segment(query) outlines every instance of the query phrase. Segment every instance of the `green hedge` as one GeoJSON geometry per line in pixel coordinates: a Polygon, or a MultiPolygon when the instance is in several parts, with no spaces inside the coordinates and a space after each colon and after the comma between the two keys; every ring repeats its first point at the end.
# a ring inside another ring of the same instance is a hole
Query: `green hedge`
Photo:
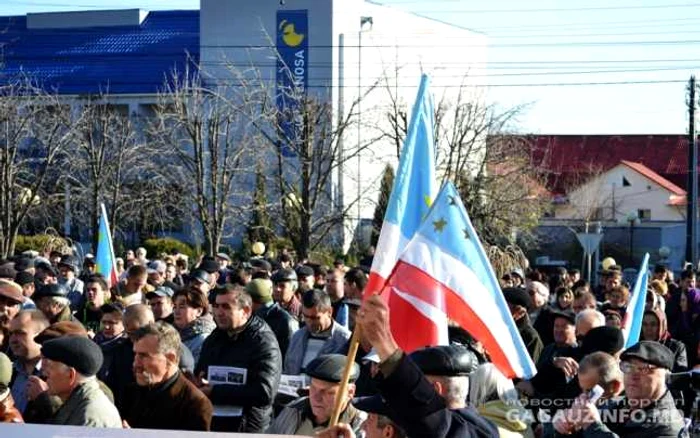
{"type": "Polygon", "coordinates": [[[186,255],[191,259],[195,258],[196,253],[193,248],[189,245],[176,239],[168,237],[163,238],[155,238],[144,241],[142,245],[147,251],[149,258],[157,257],[164,253],[169,254],[174,250],[186,255]]]}
{"type": "Polygon", "coordinates": [[[66,253],[70,246],[67,241],[59,236],[48,234],[39,234],[35,235],[18,235],[15,246],[15,253],[19,254],[25,251],[32,250],[42,253],[57,250],[66,253]]]}

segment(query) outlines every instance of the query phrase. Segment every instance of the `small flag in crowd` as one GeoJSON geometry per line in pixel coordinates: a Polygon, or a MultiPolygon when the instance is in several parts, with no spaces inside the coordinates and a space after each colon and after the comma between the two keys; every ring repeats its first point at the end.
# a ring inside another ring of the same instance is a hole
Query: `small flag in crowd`
{"type": "Polygon", "coordinates": [[[434,123],[434,111],[432,99],[429,90],[429,78],[423,74],[401,153],[396,176],[389,200],[374,257],[367,287],[364,289],[368,293],[376,293],[381,290],[395,265],[399,255],[425,218],[438,189],[435,174],[434,123]]]}
{"type": "Polygon", "coordinates": [[[625,339],[625,349],[631,347],[639,342],[646,302],[649,272],[648,264],[650,255],[646,253],[639,270],[631,295],[622,325],[622,329],[625,339]]]}
{"type": "Polygon", "coordinates": [[[386,286],[392,290],[390,301],[392,332],[400,346],[408,352],[425,346],[426,327],[416,324],[416,319],[404,308],[394,306],[397,297],[414,304],[414,308],[435,325],[431,332],[435,334],[448,318],[458,323],[485,346],[492,361],[503,374],[510,378],[518,377],[531,378],[537,371],[528,353],[509,310],[494,272],[454,185],[448,182],[443,186],[425,220],[403,251],[386,286]]]}
{"type": "Polygon", "coordinates": [[[101,204],[101,213],[99,223],[99,229],[98,242],[96,256],[96,272],[103,275],[110,287],[114,286],[118,281],[112,240],[106,212],[104,204],[101,204]]]}

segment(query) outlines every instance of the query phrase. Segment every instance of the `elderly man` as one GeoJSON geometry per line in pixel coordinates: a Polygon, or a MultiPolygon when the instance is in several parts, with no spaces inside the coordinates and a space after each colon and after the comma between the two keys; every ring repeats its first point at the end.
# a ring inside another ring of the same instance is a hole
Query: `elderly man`
{"type": "Polygon", "coordinates": [[[324,292],[313,289],[304,293],[303,300],[303,313],[306,325],[295,333],[291,340],[284,364],[284,374],[298,375],[303,372],[305,366],[318,356],[324,354],[341,353],[351,335],[350,331],[332,319],[332,308],[330,297],[324,292]]]}
{"type": "MultiPolygon", "coordinates": [[[[321,355],[309,363],[306,370],[311,379],[308,397],[304,397],[286,406],[269,428],[266,433],[275,434],[312,436],[327,427],[334,405],[335,398],[339,390],[347,357],[342,355],[333,354],[329,355],[321,355]]],[[[355,392],[355,387],[354,383],[359,375],[359,368],[357,364],[353,364],[347,395],[343,401],[340,422],[350,425],[357,434],[366,416],[355,408],[351,402],[355,392]]]]}
{"type": "Polygon", "coordinates": [[[11,389],[17,408],[24,413],[28,402],[27,395],[27,385],[30,376],[37,376],[41,374],[41,346],[33,339],[49,326],[49,321],[40,310],[23,310],[10,322],[10,348],[15,360],[13,367],[14,371],[12,379],[11,389]]]}
{"type": "MultiPolygon", "coordinates": [[[[12,319],[20,312],[24,298],[21,287],[17,284],[8,280],[0,279],[0,336],[4,333],[8,332],[12,319]]],[[[2,343],[0,340],[0,346],[2,343]]]]}
{"type": "Polygon", "coordinates": [[[172,298],[175,292],[170,287],[164,286],[158,286],[155,290],[146,294],[146,296],[148,303],[152,310],[156,321],[164,321],[172,325],[174,323],[173,304],[172,298]]]}
{"type": "Polygon", "coordinates": [[[34,296],[36,305],[46,316],[49,320],[51,324],[61,321],[79,321],[71,314],[71,302],[68,296],[69,292],[64,285],[57,284],[46,284],[41,286],[34,296]]]}
{"type": "Polygon", "coordinates": [[[594,309],[585,309],[576,314],[575,324],[576,338],[580,341],[592,328],[601,327],[605,325],[605,316],[600,312],[594,309]]]}
{"type": "Polygon", "coordinates": [[[272,294],[272,284],[271,280],[259,278],[252,281],[246,285],[246,290],[252,299],[253,309],[254,313],[266,322],[270,327],[274,333],[279,345],[283,361],[293,335],[298,329],[298,323],[292,316],[273,301],[272,294]]]}
{"type": "Polygon", "coordinates": [[[273,297],[276,302],[293,317],[300,323],[302,315],[302,307],[301,303],[297,297],[296,292],[298,288],[298,279],[295,271],[291,269],[280,269],[271,277],[274,285],[273,293],[273,297]]]}
{"type": "Polygon", "coordinates": [[[676,407],[674,400],[666,385],[666,379],[673,365],[673,354],[668,348],[654,341],[642,341],[627,349],[621,356],[620,368],[623,374],[625,398],[619,406],[611,407],[618,415],[601,417],[599,409],[584,396],[565,415],[566,420],[555,423],[556,431],[567,434],[574,430],[582,430],[584,437],[655,438],[659,437],[676,438],[684,427],[683,417],[676,407]],[[613,417],[619,421],[608,421],[613,417]]]}
{"type": "Polygon", "coordinates": [[[572,356],[577,346],[575,327],[575,317],[573,313],[569,312],[553,312],[554,325],[553,332],[554,342],[546,346],[543,350],[537,363],[537,369],[541,369],[545,365],[551,363],[556,358],[562,356],[572,356]]]}
{"type": "Polygon", "coordinates": [[[183,375],[178,368],[181,344],[178,332],[168,324],[160,321],[140,328],[132,336],[135,341],[133,345],[134,359],[133,370],[137,384],[127,388],[124,400],[124,419],[131,428],[189,430],[196,431],[208,431],[210,427],[213,407],[209,399],[188,380],[183,375]]]}
{"type": "Polygon", "coordinates": [[[268,325],[261,319],[253,314],[251,298],[242,286],[226,285],[216,289],[214,309],[214,319],[217,327],[204,342],[195,372],[200,388],[210,399],[215,406],[212,430],[219,431],[262,432],[269,426],[273,412],[272,405],[276,395],[281,375],[282,360],[278,344],[274,334],[268,325]],[[236,372],[230,368],[246,369],[245,378],[238,384],[218,384],[220,379],[212,379],[217,369],[211,367],[226,367],[228,374],[236,372]],[[218,406],[237,406],[241,408],[239,416],[217,416],[217,412],[224,412],[218,406]]]}
{"type": "Polygon", "coordinates": [[[93,342],[87,338],[80,336],[65,336],[45,342],[42,346],[42,369],[45,376],[49,395],[57,395],[63,403],[61,407],[52,419],[53,424],[63,425],[122,428],[122,424],[118,411],[100,388],[95,375],[101,366],[103,358],[100,348],[93,342]]]}
{"type": "Polygon", "coordinates": [[[353,401],[355,407],[368,414],[367,420],[363,423],[362,428],[366,438],[408,438],[406,432],[394,421],[390,417],[391,413],[387,405],[379,395],[360,397],[353,401]]]}
{"type": "Polygon", "coordinates": [[[364,301],[358,316],[358,322],[365,337],[379,355],[380,361],[380,375],[377,388],[392,412],[397,413],[390,418],[413,436],[441,438],[446,437],[499,437],[498,431],[492,423],[477,414],[475,410],[466,406],[466,399],[469,387],[468,375],[478,367],[476,356],[463,346],[438,346],[415,351],[409,357],[398,347],[389,327],[389,310],[385,302],[377,295],[364,301]]]}

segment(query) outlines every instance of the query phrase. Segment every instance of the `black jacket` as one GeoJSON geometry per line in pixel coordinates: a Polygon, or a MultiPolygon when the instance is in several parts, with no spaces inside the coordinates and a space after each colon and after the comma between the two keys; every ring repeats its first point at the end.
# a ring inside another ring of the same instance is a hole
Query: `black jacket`
{"type": "Polygon", "coordinates": [[[499,432],[491,422],[482,417],[472,408],[466,408],[455,410],[447,409],[444,399],[437,394],[433,386],[410,358],[404,354],[397,367],[388,377],[378,376],[378,388],[392,413],[391,418],[414,438],[458,438],[499,438],[499,432]]]}
{"type": "Polygon", "coordinates": [[[279,304],[275,303],[268,307],[261,307],[256,311],[256,315],[263,319],[269,325],[276,337],[282,356],[283,362],[292,336],[299,328],[298,323],[290,314],[279,306],[279,304]]]}
{"type": "Polygon", "coordinates": [[[214,405],[230,405],[243,407],[243,417],[214,417],[211,430],[220,431],[233,431],[261,433],[269,426],[273,412],[272,405],[278,389],[282,367],[281,353],[273,331],[262,319],[253,315],[246,324],[241,332],[232,335],[217,328],[211,334],[204,342],[195,371],[196,375],[203,374],[206,379],[209,365],[247,368],[247,377],[245,385],[236,385],[222,384],[213,386],[210,398],[214,405]]]}
{"type": "Polygon", "coordinates": [[[516,322],[516,326],[527,350],[531,357],[533,362],[537,363],[544,347],[543,343],[538,333],[530,323],[529,316],[526,315],[516,322]]]}

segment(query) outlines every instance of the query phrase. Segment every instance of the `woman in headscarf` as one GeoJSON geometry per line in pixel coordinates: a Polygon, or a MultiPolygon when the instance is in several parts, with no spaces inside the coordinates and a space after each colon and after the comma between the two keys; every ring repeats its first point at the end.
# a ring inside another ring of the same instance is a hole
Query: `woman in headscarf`
{"type": "Polygon", "coordinates": [[[659,342],[671,350],[674,354],[674,366],[672,370],[673,373],[682,372],[688,370],[688,360],[686,347],[683,342],[673,339],[667,329],[667,323],[665,313],[658,309],[644,311],[641,332],[641,340],[659,342]]]}

